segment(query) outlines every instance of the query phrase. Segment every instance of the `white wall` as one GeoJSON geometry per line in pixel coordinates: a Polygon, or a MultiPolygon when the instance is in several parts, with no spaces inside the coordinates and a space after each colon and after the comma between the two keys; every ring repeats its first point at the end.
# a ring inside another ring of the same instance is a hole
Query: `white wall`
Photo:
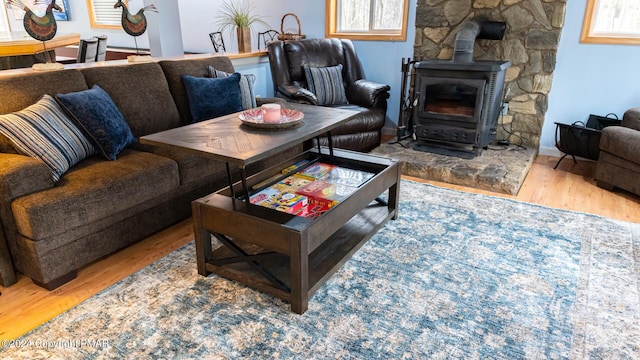
{"type": "Polygon", "coordinates": [[[144,6],[155,6],[163,10],[160,13],[150,12],[150,14],[147,18],[148,25],[146,34],[151,52],[151,56],[158,57],[179,56],[184,55],[184,49],[182,39],[182,34],[180,16],[178,3],[174,0],[144,0],[144,6]]]}
{"type": "Polygon", "coordinates": [[[580,44],[579,39],[587,0],[573,0],[567,2],[565,25],[562,33],[557,56],[557,63],[549,99],[549,106],[541,133],[540,153],[544,155],[560,155],[555,146],[555,122],[570,123],[577,121],[585,122],[589,114],[605,115],[611,112],[615,113],[620,117],[628,108],[640,106],[640,46],[620,45],[580,44]]]}
{"type": "MultiPolygon", "coordinates": [[[[254,6],[254,13],[260,16],[269,26],[256,25],[252,34],[252,43],[253,49],[257,49],[257,34],[270,28],[280,31],[282,17],[288,13],[294,13],[300,19],[302,33],[310,38],[324,37],[324,2],[308,0],[295,2],[284,0],[277,0],[263,1],[253,0],[254,6]]],[[[217,10],[224,0],[183,0],[179,2],[182,27],[184,49],[188,52],[209,53],[214,51],[208,34],[219,30],[216,24],[217,10]]],[[[257,78],[255,88],[256,94],[262,97],[270,97],[274,95],[270,71],[268,62],[262,61],[258,63],[251,61],[234,61],[234,66],[238,72],[255,74],[257,78]]],[[[237,38],[224,31],[223,36],[227,52],[237,52],[237,38]]],[[[293,17],[289,16],[285,19],[284,32],[298,32],[297,23],[293,17]]]]}
{"type": "MultiPolygon", "coordinates": [[[[179,4],[183,31],[183,39],[185,50],[194,52],[205,53],[213,51],[208,34],[220,30],[216,25],[218,8],[226,1],[220,0],[180,0],[179,4]]],[[[281,27],[281,19],[285,13],[295,13],[301,21],[302,32],[309,37],[324,37],[324,1],[308,0],[294,2],[286,0],[253,0],[254,13],[258,15],[273,29],[280,31],[281,27]]],[[[237,52],[237,39],[225,31],[223,35],[226,48],[228,52],[237,52]]],[[[285,32],[297,32],[297,25],[294,18],[290,16],[285,20],[285,32]]],[[[252,38],[253,49],[257,48],[257,33],[269,29],[258,23],[253,29],[252,38]]]]}
{"type": "MultiPolygon", "coordinates": [[[[391,85],[391,91],[387,114],[389,126],[394,127],[397,122],[399,109],[401,73],[400,65],[403,57],[412,57],[415,32],[415,12],[417,0],[410,0],[410,6],[407,42],[354,41],[355,48],[361,60],[366,76],[370,80],[391,85]]],[[[294,13],[300,20],[302,33],[309,38],[323,38],[325,34],[325,1],[313,0],[305,0],[297,1],[281,0],[259,1],[254,1],[256,13],[262,16],[271,28],[281,31],[281,20],[286,13],[294,13]]],[[[211,52],[213,49],[207,34],[218,29],[215,26],[216,8],[223,0],[190,0],[180,2],[180,12],[181,16],[185,51],[202,52],[211,52]]],[[[268,64],[262,63],[255,68],[249,67],[239,68],[238,71],[257,72],[257,92],[263,96],[273,96],[272,84],[268,64]],[[260,74],[264,74],[269,79],[265,79],[260,74]]],[[[293,17],[289,16],[285,20],[285,32],[298,32],[297,23],[293,17]]],[[[238,51],[235,38],[231,39],[224,33],[227,50],[233,52],[238,51]]],[[[253,34],[253,43],[256,48],[257,35],[253,34]]],[[[264,27],[257,25],[256,30],[263,31],[264,27]]]]}

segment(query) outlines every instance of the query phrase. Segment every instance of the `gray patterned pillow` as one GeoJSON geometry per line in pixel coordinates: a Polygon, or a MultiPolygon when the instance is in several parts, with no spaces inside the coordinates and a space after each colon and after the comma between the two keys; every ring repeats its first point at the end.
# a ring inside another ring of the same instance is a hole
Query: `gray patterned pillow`
{"type": "MultiPolygon", "coordinates": [[[[241,99],[243,110],[247,110],[249,109],[256,108],[257,106],[254,87],[256,79],[256,76],[252,74],[241,75],[239,86],[240,84],[241,99]]],[[[211,66],[208,66],[209,76],[213,78],[225,78],[234,74],[218,70],[211,66]]]]}
{"type": "Polygon", "coordinates": [[[304,66],[303,68],[308,88],[308,90],[315,94],[319,105],[323,105],[344,104],[348,103],[346,96],[342,74],[342,64],[337,64],[339,65],[328,67],[312,67],[304,66]]]}
{"type": "Polygon", "coordinates": [[[54,181],[58,181],[65,172],[74,165],[89,156],[95,154],[95,148],[52,97],[45,94],[37,103],[15,113],[0,115],[0,133],[10,140],[19,153],[39,159],[51,169],[54,181]]]}

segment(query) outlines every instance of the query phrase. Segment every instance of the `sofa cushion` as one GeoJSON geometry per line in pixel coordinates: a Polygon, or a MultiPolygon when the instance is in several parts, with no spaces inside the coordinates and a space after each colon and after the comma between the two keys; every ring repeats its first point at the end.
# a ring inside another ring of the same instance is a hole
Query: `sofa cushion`
{"type": "Polygon", "coordinates": [[[188,75],[183,75],[183,80],[189,101],[193,121],[196,122],[222,116],[243,110],[241,102],[239,80],[240,82],[240,74],[236,73],[226,78],[205,78],[195,77],[188,75]]]}
{"type": "MultiPolygon", "coordinates": [[[[37,102],[44,94],[54,95],[59,92],[64,92],[84,90],[88,88],[83,75],[77,70],[60,70],[62,71],[40,72],[33,72],[18,76],[6,76],[0,77],[0,114],[4,114],[19,111],[37,102]]],[[[7,140],[4,136],[0,135],[0,151],[8,153],[17,153],[11,142],[7,140]]]]}
{"type": "Polygon", "coordinates": [[[127,123],[115,104],[108,94],[98,85],[94,85],[91,89],[82,91],[65,94],[58,94],[57,98],[69,112],[106,158],[110,160],[115,160],[117,155],[126,147],[136,141],[127,123]]]}
{"type": "Polygon", "coordinates": [[[615,154],[611,154],[607,152],[601,151],[596,165],[595,178],[599,184],[599,187],[603,183],[628,191],[635,194],[640,195],[640,183],[638,179],[640,176],[640,163],[629,161],[620,157],[615,154]]]}
{"type": "Polygon", "coordinates": [[[346,104],[347,100],[345,92],[344,82],[342,76],[342,65],[338,64],[339,65],[328,67],[313,67],[305,66],[304,71],[308,89],[316,95],[318,105],[325,105],[346,104]]]}
{"type": "Polygon", "coordinates": [[[18,198],[11,204],[19,233],[34,240],[43,239],[64,233],[79,226],[106,218],[112,215],[147,202],[152,206],[155,199],[176,189],[179,185],[178,166],[173,160],[148,153],[125,149],[116,161],[106,161],[100,157],[94,156],[85,160],[69,171],[56,187],[18,198]]]}
{"type": "Polygon", "coordinates": [[[4,114],[21,110],[35,103],[46,94],[53,96],[58,93],[77,91],[89,89],[82,73],[74,69],[67,70],[40,72],[32,72],[18,75],[8,76],[0,76],[0,114],[4,114]]]}
{"type": "MultiPolygon", "coordinates": [[[[337,148],[362,152],[369,152],[380,145],[381,137],[381,133],[378,131],[371,131],[367,132],[364,132],[353,134],[333,135],[332,131],[332,145],[337,148]]],[[[328,146],[328,141],[326,137],[320,137],[320,144],[323,146],[328,146]]]]}
{"type": "Polygon", "coordinates": [[[638,155],[640,152],[640,132],[636,130],[622,126],[608,126],[603,129],[601,135],[599,145],[599,149],[636,164],[640,163],[640,159],[638,155]]]}
{"type": "Polygon", "coordinates": [[[108,93],[126,120],[134,136],[138,137],[180,126],[179,114],[168,87],[163,71],[157,63],[108,66],[99,66],[83,68],[81,70],[85,77],[89,87],[97,84],[108,93]]]}
{"type": "Polygon", "coordinates": [[[635,130],[640,131],[640,107],[635,107],[625,111],[621,124],[624,127],[630,128],[635,130]]]}
{"type": "Polygon", "coordinates": [[[385,116],[384,118],[385,111],[377,108],[365,108],[352,104],[346,104],[342,105],[330,105],[326,107],[357,111],[359,114],[331,131],[332,135],[358,134],[363,132],[376,131],[380,132],[380,129],[384,126],[385,116]]]}
{"type": "Polygon", "coordinates": [[[22,154],[36,158],[43,162],[50,168],[54,181],[58,181],[66,171],[80,161],[93,154],[95,150],[91,143],[78,128],[51,96],[45,94],[40,101],[18,112],[4,115],[0,115],[0,133],[12,142],[15,148],[22,154]]]}
{"type": "Polygon", "coordinates": [[[174,100],[180,115],[181,123],[185,125],[192,122],[191,114],[188,100],[182,79],[182,75],[188,75],[196,77],[204,77],[208,76],[208,66],[212,66],[216,69],[230,73],[234,73],[234,69],[230,59],[223,56],[210,56],[205,58],[201,58],[174,60],[168,60],[160,61],[159,63],[163,70],[168,83],[171,94],[174,100]]]}
{"type": "Polygon", "coordinates": [[[210,180],[212,176],[226,179],[226,168],[224,162],[211,159],[183,149],[162,147],[138,143],[136,143],[131,147],[136,150],[149,152],[154,154],[172,159],[178,164],[180,180],[180,184],[191,186],[192,184],[210,180]]]}
{"type": "MultiPolygon", "coordinates": [[[[254,87],[256,80],[256,76],[252,74],[242,74],[240,80],[240,89],[242,106],[244,110],[252,109],[257,107],[255,92],[254,87]]],[[[218,70],[211,66],[208,67],[210,77],[215,78],[225,78],[234,74],[218,70]]]]}
{"type": "Polygon", "coordinates": [[[345,56],[342,42],[338,39],[313,39],[313,41],[306,40],[296,41],[288,41],[284,43],[284,49],[288,65],[288,71],[294,84],[305,81],[305,77],[303,69],[304,66],[317,67],[325,67],[334,66],[338,64],[344,64],[345,56]]]}
{"type": "Polygon", "coordinates": [[[5,137],[4,135],[0,134],[0,153],[20,154],[19,153],[15,148],[12,141],[5,137]]]}

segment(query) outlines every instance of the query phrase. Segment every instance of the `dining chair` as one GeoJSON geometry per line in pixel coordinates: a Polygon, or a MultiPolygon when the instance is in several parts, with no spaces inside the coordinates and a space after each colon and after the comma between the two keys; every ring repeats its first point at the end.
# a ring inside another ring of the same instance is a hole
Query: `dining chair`
{"type": "Polygon", "coordinates": [[[107,45],[107,35],[101,35],[96,37],[98,41],[97,50],[97,51],[95,59],[96,62],[101,61],[105,61],[106,59],[107,45]]]}
{"type": "Polygon", "coordinates": [[[90,39],[81,39],[78,48],[77,63],[96,62],[96,57],[98,50],[98,39],[94,37],[90,39]]]}
{"type": "Polygon", "coordinates": [[[224,42],[222,35],[222,33],[218,31],[219,32],[213,32],[209,34],[213,47],[215,52],[226,52],[226,50],[224,42]]]}
{"type": "Polygon", "coordinates": [[[277,40],[277,36],[281,33],[275,30],[271,29],[264,32],[258,33],[258,50],[264,49],[266,50],[269,42],[276,40],[277,40]]]}

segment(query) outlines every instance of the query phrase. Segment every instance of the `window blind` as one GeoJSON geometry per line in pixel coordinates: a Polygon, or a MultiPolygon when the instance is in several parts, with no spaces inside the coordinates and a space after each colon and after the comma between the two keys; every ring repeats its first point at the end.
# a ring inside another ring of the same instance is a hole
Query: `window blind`
{"type": "Polygon", "coordinates": [[[115,0],[87,0],[89,7],[91,23],[91,27],[97,28],[104,27],[121,27],[121,19],[122,9],[118,8],[114,9],[115,0]]]}

